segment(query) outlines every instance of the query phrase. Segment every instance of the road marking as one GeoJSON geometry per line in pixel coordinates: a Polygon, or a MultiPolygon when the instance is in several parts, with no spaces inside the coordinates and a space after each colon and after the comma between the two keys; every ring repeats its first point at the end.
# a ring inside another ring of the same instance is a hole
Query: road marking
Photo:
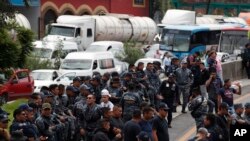
{"type": "MultiPolygon", "coordinates": [[[[177,140],[179,141],[186,141],[191,138],[191,135],[195,134],[196,130],[196,126],[194,126],[190,129],[189,130],[189,131],[185,133],[182,137],[177,140]]],[[[248,97],[250,97],[250,93],[248,94],[246,94],[234,100],[234,102],[238,103],[239,102],[247,98],[248,97]]]]}

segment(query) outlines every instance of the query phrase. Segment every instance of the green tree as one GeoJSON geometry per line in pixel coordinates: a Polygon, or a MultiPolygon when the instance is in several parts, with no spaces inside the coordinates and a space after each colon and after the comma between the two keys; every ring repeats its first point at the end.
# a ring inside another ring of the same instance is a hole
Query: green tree
{"type": "Polygon", "coordinates": [[[23,68],[26,62],[28,56],[31,52],[33,48],[32,42],[33,40],[33,35],[34,35],[32,31],[23,27],[19,27],[18,29],[17,27],[17,38],[19,42],[21,47],[21,51],[19,55],[19,57],[17,61],[18,65],[18,67],[23,68]]]}
{"type": "Polygon", "coordinates": [[[120,55],[122,56],[116,56],[123,61],[124,61],[130,64],[134,64],[137,60],[144,57],[144,54],[142,50],[141,51],[141,47],[134,42],[128,42],[124,44],[124,54],[120,55]]]}
{"type": "Polygon", "coordinates": [[[12,18],[14,18],[16,11],[14,7],[15,6],[12,6],[9,1],[10,0],[1,0],[0,3],[0,28],[5,28],[8,22],[7,23],[7,19],[12,18]]]}
{"type": "Polygon", "coordinates": [[[5,68],[16,67],[17,65],[17,61],[19,58],[20,50],[20,46],[15,42],[10,37],[7,31],[8,30],[2,29],[0,28],[0,60],[0,68],[5,68]]]}

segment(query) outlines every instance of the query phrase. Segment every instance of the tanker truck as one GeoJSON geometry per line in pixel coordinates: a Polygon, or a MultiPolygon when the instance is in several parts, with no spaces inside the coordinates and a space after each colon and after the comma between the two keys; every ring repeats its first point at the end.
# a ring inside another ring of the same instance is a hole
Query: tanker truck
{"type": "Polygon", "coordinates": [[[89,16],[85,15],[84,16],[64,15],[57,17],[57,23],[51,24],[48,30],[48,35],[43,39],[49,42],[52,41],[57,40],[58,38],[64,41],[69,41],[76,42],[80,51],[85,50],[92,42],[99,41],[119,41],[123,42],[130,41],[140,42],[144,44],[150,44],[153,40],[157,32],[157,27],[154,21],[147,17],[140,17],[124,15],[120,16],[114,14],[114,15],[93,16],[89,16]]]}

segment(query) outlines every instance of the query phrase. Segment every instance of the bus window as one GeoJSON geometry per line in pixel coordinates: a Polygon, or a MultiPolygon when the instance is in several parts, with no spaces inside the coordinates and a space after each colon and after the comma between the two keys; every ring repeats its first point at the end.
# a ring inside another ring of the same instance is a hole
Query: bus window
{"type": "Polygon", "coordinates": [[[188,35],[175,35],[174,38],[174,42],[173,51],[180,51],[184,52],[189,51],[190,40],[190,36],[188,35]]]}

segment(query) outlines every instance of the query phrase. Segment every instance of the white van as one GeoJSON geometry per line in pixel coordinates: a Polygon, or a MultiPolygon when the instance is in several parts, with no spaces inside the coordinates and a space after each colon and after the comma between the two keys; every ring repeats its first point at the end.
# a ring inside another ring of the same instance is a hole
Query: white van
{"type": "Polygon", "coordinates": [[[65,58],[60,67],[59,72],[62,74],[64,74],[68,72],[76,72],[76,75],[79,76],[85,76],[89,75],[92,76],[93,72],[94,71],[101,72],[99,73],[103,74],[106,72],[111,72],[116,71],[113,54],[110,52],[72,52],[74,53],[69,53],[65,58]]]}
{"type": "MultiPolygon", "coordinates": [[[[57,46],[58,42],[48,42],[45,44],[44,45],[42,41],[37,41],[33,42],[34,46],[33,53],[32,51],[33,56],[43,59],[47,59],[51,61],[51,62],[55,62],[54,61],[59,50],[57,46]]],[[[61,59],[64,59],[68,53],[73,52],[77,52],[78,50],[77,44],[73,42],[66,41],[62,41],[62,46],[61,59]]]]}

